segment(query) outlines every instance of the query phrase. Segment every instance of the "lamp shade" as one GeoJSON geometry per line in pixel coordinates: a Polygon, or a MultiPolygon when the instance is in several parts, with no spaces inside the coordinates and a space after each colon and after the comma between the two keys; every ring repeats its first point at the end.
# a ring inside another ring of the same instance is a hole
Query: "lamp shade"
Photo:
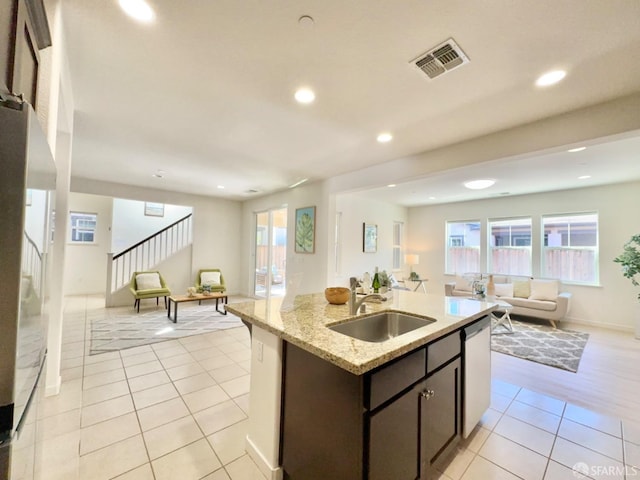
{"type": "Polygon", "coordinates": [[[408,255],[404,255],[404,260],[405,264],[410,265],[418,265],[419,263],[419,255],[415,254],[406,254],[408,255]]]}

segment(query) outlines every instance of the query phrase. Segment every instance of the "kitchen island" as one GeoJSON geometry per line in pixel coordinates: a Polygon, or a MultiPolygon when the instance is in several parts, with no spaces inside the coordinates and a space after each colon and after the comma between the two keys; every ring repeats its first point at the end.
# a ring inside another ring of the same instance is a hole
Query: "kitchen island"
{"type": "MultiPolygon", "coordinates": [[[[346,305],[329,305],[322,294],[296,296],[292,302],[272,299],[228,305],[228,310],[252,325],[252,347],[249,434],[247,438],[247,450],[267,477],[312,480],[317,477],[337,479],[428,478],[434,460],[452,448],[460,437],[462,418],[462,367],[464,360],[464,347],[461,338],[461,330],[485,317],[495,308],[495,304],[461,298],[396,291],[392,300],[380,303],[367,303],[367,312],[359,317],[383,311],[401,312],[434,321],[407,333],[379,343],[362,341],[332,330],[328,327],[353,320],[346,305]]],[[[485,354],[490,355],[488,343],[485,354]]]]}

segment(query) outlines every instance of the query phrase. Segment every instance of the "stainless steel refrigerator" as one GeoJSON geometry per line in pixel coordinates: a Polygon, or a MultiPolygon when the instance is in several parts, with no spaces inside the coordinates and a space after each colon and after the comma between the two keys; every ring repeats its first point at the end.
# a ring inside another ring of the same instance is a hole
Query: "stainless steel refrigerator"
{"type": "Polygon", "coordinates": [[[33,413],[36,404],[35,391],[45,362],[47,325],[47,255],[51,242],[50,224],[52,195],[55,188],[56,168],[48,143],[33,108],[27,103],[15,98],[0,99],[0,478],[30,478],[29,470],[33,470],[34,447],[21,441],[21,434],[33,413]],[[10,473],[19,469],[21,474],[10,473]]]}

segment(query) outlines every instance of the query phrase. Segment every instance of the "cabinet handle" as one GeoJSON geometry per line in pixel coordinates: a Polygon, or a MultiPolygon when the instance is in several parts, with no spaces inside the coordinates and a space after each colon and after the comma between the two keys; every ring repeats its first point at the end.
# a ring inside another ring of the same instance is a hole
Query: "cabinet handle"
{"type": "Polygon", "coordinates": [[[429,399],[435,395],[435,392],[432,390],[427,389],[427,390],[422,391],[421,394],[422,397],[428,400],[429,399]]]}

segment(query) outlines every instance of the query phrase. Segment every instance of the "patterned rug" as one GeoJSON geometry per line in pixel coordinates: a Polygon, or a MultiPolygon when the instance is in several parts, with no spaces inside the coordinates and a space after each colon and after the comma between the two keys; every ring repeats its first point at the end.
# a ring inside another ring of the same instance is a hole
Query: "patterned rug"
{"type": "Polygon", "coordinates": [[[501,324],[492,331],[492,350],[498,352],[573,372],[577,372],[581,357],[590,334],[570,330],[556,329],[547,324],[539,324],[527,321],[520,321],[512,319],[514,333],[510,334],[501,324]]]}
{"type": "Polygon", "coordinates": [[[105,317],[94,319],[91,324],[91,342],[90,355],[129,348],[203,333],[244,326],[239,318],[230,313],[226,316],[217,312],[214,305],[186,305],[179,308],[178,323],[174,323],[167,316],[167,311],[161,308],[146,313],[113,313],[106,309],[105,317]]]}

